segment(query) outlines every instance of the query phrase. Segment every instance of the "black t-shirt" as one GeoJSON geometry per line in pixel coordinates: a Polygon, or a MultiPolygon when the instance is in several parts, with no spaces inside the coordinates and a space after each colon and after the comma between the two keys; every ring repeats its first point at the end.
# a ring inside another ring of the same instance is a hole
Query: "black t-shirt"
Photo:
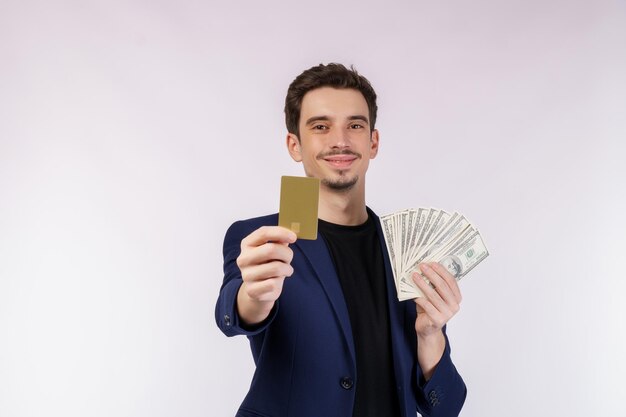
{"type": "Polygon", "coordinates": [[[353,417],[396,417],[400,415],[392,357],[386,282],[382,251],[374,219],[370,216],[364,224],[357,226],[344,226],[319,220],[320,232],[327,244],[340,281],[349,314],[355,347],[357,375],[355,379],[355,401],[353,417]]]}

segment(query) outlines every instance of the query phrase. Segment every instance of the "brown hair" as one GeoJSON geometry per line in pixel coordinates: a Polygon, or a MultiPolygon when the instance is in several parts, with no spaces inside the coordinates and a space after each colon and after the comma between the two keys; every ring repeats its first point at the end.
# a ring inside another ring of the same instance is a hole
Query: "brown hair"
{"type": "Polygon", "coordinates": [[[299,137],[299,124],[302,100],[305,94],[310,91],[322,87],[331,87],[341,89],[354,89],[362,93],[368,105],[370,128],[373,132],[375,126],[377,110],[376,100],[377,96],[370,82],[356,71],[352,65],[349,70],[344,65],[336,63],[330,63],[326,65],[322,64],[312,67],[296,77],[289,87],[285,102],[285,119],[288,132],[294,134],[299,137]]]}

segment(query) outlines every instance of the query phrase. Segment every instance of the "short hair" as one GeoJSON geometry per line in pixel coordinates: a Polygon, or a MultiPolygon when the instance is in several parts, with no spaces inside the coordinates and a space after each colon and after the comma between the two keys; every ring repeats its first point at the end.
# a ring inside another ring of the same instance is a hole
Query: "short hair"
{"type": "Polygon", "coordinates": [[[312,90],[323,87],[331,87],[339,89],[354,89],[360,92],[364,97],[368,106],[370,128],[372,132],[375,126],[377,111],[376,94],[372,86],[368,80],[357,72],[352,65],[349,70],[344,65],[337,63],[330,63],[326,65],[322,64],[309,68],[296,77],[289,87],[285,101],[285,116],[287,131],[299,137],[299,125],[302,101],[306,93],[312,90]]]}

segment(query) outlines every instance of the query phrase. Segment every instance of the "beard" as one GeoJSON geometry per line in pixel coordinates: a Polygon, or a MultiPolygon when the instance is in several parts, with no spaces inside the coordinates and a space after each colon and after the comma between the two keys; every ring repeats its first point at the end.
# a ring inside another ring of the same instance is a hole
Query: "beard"
{"type": "MultiPolygon", "coordinates": [[[[346,177],[344,172],[339,172],[339,178],[334,179],[326,178],[322,179],[321,183],[332,190],[339,192],[346,192],[352,189],[357,183],[359,179],[358,174],[351,178],[346,177]]],[[[359,159],[363,158],[361,154],[350,150],[341,150],[339,151],[334,151],[323,153],[317,155],[316,159],[322,159],[329,156],[338,155],[354,155],[359,159]]]]}
{"type": "Polygon", "coordinates": [[[336,179],[331,179],[325,178],[321,180],[321,183],[327,187],[335,191],[342,192],[347,192],[355,186],[358,181],[359,177],[355,176],[351,178],[344,177],[342,172],[340,178],[336,179]]]}

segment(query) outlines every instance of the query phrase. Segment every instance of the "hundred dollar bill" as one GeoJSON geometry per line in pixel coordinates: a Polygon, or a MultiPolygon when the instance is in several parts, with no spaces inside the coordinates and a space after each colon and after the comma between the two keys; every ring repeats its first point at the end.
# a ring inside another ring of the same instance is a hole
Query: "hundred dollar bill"
{"type": "Polygon", "coordinates": [[[382,229],[390,260],[398,297],[401,301],[424,296],[413,280],[413,273],[419,272],[419,264],[423,262],[440,262],[458,281],[489,255],[488,251],[480,233],[464,216],[457,212],[449,213],[443,210],[422,208],[404,210],[381,217],[382,229]]]}
{"type": "Polygon", "coordinates": [[[458,280],[462,278],[490,254],[479,232],[475,231],[463,244],[456,247],[437,261],[443,266],[458,280]]]}

